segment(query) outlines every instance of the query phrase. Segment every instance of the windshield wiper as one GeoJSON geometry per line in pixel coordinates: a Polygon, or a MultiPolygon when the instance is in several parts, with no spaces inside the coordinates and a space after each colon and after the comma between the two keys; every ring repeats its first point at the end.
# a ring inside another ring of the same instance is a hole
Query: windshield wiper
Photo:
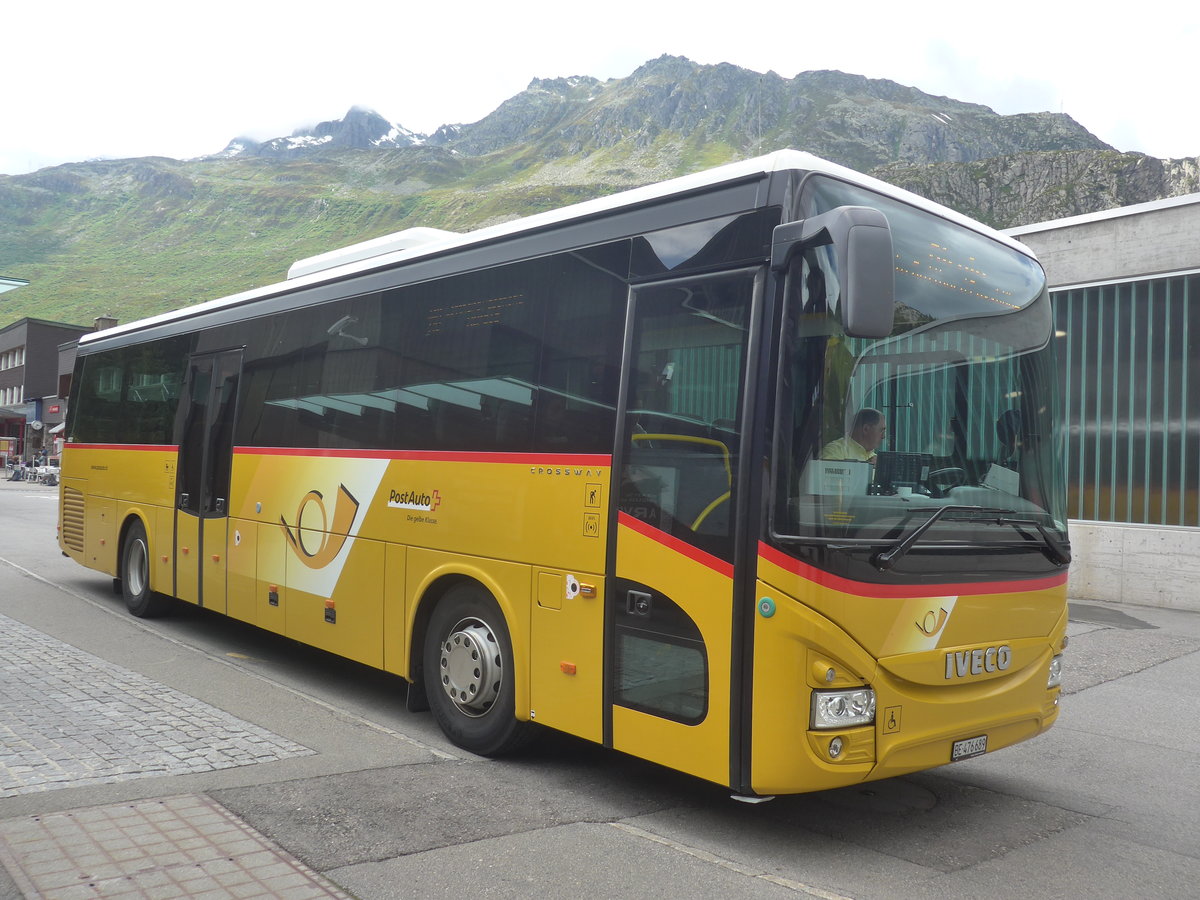
{"type": "Polygon", "coordinates": [[[882,572],[890,569],[910,550],[926,531],[947,513],[951,512],[968,514],[953,516],[955,520],[983,523],[993,522],[998,525],[1029,526],[1036,528],[1043,540],[1047,556],[1056,564],[1065,565],[1071,561],[1070,550],[1039,522],[1033,519],[1008,517],[1016,511],[1011,509],[991,508],[977,506],[949,505],[937,508],[932,514],[896,543],[872,556],[871,563],[882,572]]]}
{"type": "Polygon", "coordinates": [[[1031,526],[1038,531],[1044,542],[1046,555],[1058,565],[1068,565],[1072,558],[1070,548],[1061,541],[1038,520],[1027,518],[999,518],[996,523],[1017,526],[1031,526]]]}

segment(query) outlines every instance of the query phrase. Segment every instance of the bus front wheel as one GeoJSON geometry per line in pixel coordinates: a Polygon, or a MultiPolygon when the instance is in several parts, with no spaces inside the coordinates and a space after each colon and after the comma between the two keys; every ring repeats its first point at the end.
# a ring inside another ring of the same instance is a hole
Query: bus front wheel
{"type": "Polygon", "coordinates": [[[515,719],[512,645],[500,607],[487,591],[475,584],[463,583],[451,588],[440,600],[431,615],[424,642],[423,677],[430,707],[442,732],[459,747],[484,756],[497,756],[512,752],[525,744],[532,735],[532,725],[515,719]]]}
{"type": "Polygon", "coordinates": [[[135,520],[129,528],[122,546],[120,562],[120,577],[121,593],[130,613],[139,618],[150,618],[163,615],[169,608],[169,598],[150,590],[150,553],[145,529],[141,522],[135,520]]]}

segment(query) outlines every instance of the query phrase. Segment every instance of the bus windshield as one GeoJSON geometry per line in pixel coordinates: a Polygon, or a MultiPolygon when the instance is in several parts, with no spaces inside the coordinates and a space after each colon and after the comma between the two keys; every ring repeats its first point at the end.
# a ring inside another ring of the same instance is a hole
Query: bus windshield
{"type": "Polygon", "coordinates": [[[772,533],[783,544],[816,542],[856,551],[877,571],[891,568],[925,576],[941,572],[939,560],[986,546],[1039,553],[1057,567],[1067,559],[1060,432],[1056,427],[1057,382],[1050,308],[1042,271],[1034,260],[985,236],[937,216],[831,179],[813,178],[805,195],[806,214],[815,215],[842,204],[881,208],[891,224],[896,260],[896,301],[893,333],[879,341],[850,337],[842,332],[837,314],[839,276],[830,246],[818,246],[796,257],[788,274],[787,303],[781,339],[772,533]]]}

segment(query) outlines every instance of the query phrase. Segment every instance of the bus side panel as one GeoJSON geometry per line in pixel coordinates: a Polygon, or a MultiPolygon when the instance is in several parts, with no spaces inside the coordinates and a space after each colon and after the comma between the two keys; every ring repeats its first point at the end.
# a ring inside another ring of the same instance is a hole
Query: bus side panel
{"type": "Polygon", "coordinates": [[[227,549],[231,536],[230,522],[226,517],[202,519],[203,541],[204,552],[198,562],[202,587],[202,595],[204,606],[210,610],[224,614],[228,612],[228,596],[227,592],[228,574],[227,549]]]}
{"type": "MultiPolygon", "coordinates": [[[[383,624],[384,544],[351,537],[342,547],[348,559],[331,591],[310,592],[291,586],[285,607],[286,636],[376,668],[383,667],[383,624]]],[[[288,554],[285,565],[288,585],[305,583],[306,566],[295,554],[288,554]]]]}
{"type": "Polygon", "coordinates": [[[167,596],[173,596],[174,588],[174,509],[161,507],[154,510],[154,515],[147,528],[151,545],[149,549],[151,557],[151,585],[152,589],[167,596]]]}
{"type": "Polygon", "coordinates": [[[603,645],[599,637],[603,633],[603,577],[581,573],[534,569],[534,602],[531,618],[531,717],[542,724],[597,742],[602,741],[603,645]]]}
{"type": "Polygon", "coordinates": [[[63,456],[62,478],[85,478],[89,493],[141,506],[174,507],[174,499],[176,448],[156,445],[107,445],[67,444],[63,456]]]}
{"type": "Polygon", "coordinates": [[[403,676],[409,673],[408,631],[409,613],[412,606],[406,588],[407,562],[407,546],[388,543],[385,550],[384,592],[383,607],[383,667],[389,672],[403,676]]]}
{"type": "MultiPolygon", "coordinates": [[[[568,580],[595,585],[595,599],[578,598],[541,623],[537,636],[552,641],[541,663],[553,670],[546,712],[570,732],[595,735],[600,721],[602,628],[599,624],[607,526],[605,522],[611,458],[593,454],[490,454],[285,451],[238,448],[234,455],[230,507],[240,530],[257,523],[256,545],[242,552],[231,535],[228,554],[238,561],[230,566],[231,610],[255,624],[411,678],[409,650],[417,606],[435,575],[467,575],[486,585],[504,605],[519,666],[533,665],[531,654],[531,563],[563,580],[553,593],[565,592],[568,580]],[[374,628],[369,647],[358,640],[333,639],[348,603],[356,620],[363,614],[361,597],[369,597],[374,628]],[[575,709],[576,693],[594,699],[592,710],[575,709]],[[324,621],[325,599],[332,600],[336,626],[324,621]],[[564,675],[559,663],[575,661],[576,676],[564,675]],[[253,582],[255,593],[251,619],[245,591],[253,582]],[[512,586],[510,571],[521,571],[520,586],[512,586]],[[357,550],[364,542],[377,544],[379,551],[357,550]]],[[[519,703],[529,706],[526,672],[519,673],[519,703]]]]}
{"type": "Polygon", "coordinates": [[[63,550],[83,565],[115,577],[119,567],[121,529],[129,515],[135,514],[144,520],[150,545],[152,589],[169,594],[172,583],[170,565],[162,563],[161,556],[172,554],[170,531],[164,532],[163,520],[169,521],[173,495],[176,448],[154,445],[92,445],[67,443],[63,456],[59,543],[63,550]]]}
{"type": "Polygon", "coordinates": [[[201,548],[200,544],[202,520],[192,515],[188,515],[177,511],[175,515],[175,556],[176,560],[175,581],[176,596],[182,601],[192,604],[198,604],[202,563],[201,548]]]}
{"type": "Polygon", "coordinates": [[[286,585],[286,561],[289,554],[286,536],[280,525],[254,524],[256,530],[256,569],[255,624],[259,627],[280,634],[286,633],[286,611],[291,596],[286,585]]]}
{"type": "Polygon", "coordinates": [[[604,570],[607,528],[605,518],[612,459],[601,455],[543,454],[370,453],[306,451],[266,451],[241,447],[235,451],[231,495],[231,515],[283,527],[292,532],[292,548],[309,558],[314,573],[321,570],[337,578],[336,534],[470,554],[564,569],[597,572],[604,570]]]}
{"type": "Polygon", "coordinates": [[[85,565],[113,576],[117,575],[118,534],[116,519],[116,502],[105,497],[92,496],[87,499],[85,517],[85,565]]]}
{"type": "Polygon", "coordinates": [[[227,569],[227,613],[232,617],[253,624],[257,624],[258,562],[258,527],[256,523],[235,519],[229,519],[229,535],[226,549],[227,569]]]}

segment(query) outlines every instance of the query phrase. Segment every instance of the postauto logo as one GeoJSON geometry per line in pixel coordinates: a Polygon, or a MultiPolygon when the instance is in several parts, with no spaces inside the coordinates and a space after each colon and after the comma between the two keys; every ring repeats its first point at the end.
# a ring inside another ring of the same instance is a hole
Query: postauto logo
{"type": "Polygon", "coordinates": [[[436,489],[431,492],[413,491],[398,491],[392,488],[389,492],[388,507],[392,508],[431,512],[436,510],[441,504],[440,491],[436,489]]]}

